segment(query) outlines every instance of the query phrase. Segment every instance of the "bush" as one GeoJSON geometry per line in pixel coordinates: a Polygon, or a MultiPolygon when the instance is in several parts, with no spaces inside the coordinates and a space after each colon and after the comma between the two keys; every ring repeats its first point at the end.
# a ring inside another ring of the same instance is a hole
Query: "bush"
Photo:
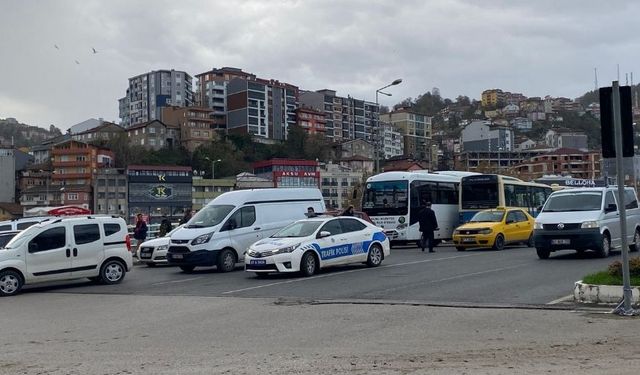
{"type": "MultiPolygon", "coordinates": [[[[629,271],[631,277],[640,277],[640,257],[633,257],[629,259],[629,271]]],[[[615,261],[608,266],[608,274],[612,276],[618,277],[622,277],[622,263],[619,261],[615,261]]]]}

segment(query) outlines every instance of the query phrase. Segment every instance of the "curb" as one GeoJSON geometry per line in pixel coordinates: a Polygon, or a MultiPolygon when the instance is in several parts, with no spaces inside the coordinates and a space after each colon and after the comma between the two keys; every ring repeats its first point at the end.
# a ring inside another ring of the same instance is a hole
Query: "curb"
{"type": "MultiPolygon", "coordinates": [[[[583,283],[582,280],[575,282],[574,291],[574,301],[580,303],[605,304],[618,304],[623,298],[623,286],[598,285],[583,283]]],[[[632,291],[632,303],[636,304],[640,302],[640,287],[631,287],[632,291]]]]}

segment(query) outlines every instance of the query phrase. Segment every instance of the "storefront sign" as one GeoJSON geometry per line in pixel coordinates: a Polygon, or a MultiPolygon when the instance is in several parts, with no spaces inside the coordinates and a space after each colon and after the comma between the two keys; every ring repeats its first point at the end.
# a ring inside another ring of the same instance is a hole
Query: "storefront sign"
{"type": "Polygon", "coordinates": [[[153,198],[158,199],[166,199],[170,198],[173,194],[173,189],[170,187],[162,185],[156,185],[158,186],[154,186],[150,189],[149,193],[153,198]]]}

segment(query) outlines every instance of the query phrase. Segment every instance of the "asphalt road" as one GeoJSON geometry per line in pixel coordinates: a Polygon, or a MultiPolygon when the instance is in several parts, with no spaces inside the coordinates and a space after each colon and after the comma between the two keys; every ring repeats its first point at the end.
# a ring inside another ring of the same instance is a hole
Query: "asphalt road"
{"type": "Polygon", "coordinates": [[[244,272],[239,264],[237,271],[225,274],[217,273],[214,268],[197,269],[191,274],[182,273],[178,268],[164,266],[153,268],[138,264],[120,285],[110,286],[95,285],[87,281],[81,280],[63,284],[53,284],[25,288],[23,293],[58,293],[190,296],[254,297],[303,299],[304,300],[331,300],[360,299],[386,301],[410,301],[443,304],[453,303],[487,305],[536,305],[552,303],[571,294],[574,282],[589,273],[606,269],[607,265],[621,256],[618,252],[608,259],[600,259],[589,253],[579,255],[573,252],[555,252],[549,260],[539,260],[534,249],[523,247],[507,247],[504,251],[476,250],[458,252],[452,247],[440,245],[433,254],[425,253],[416,248],[394,248],[391,255],[377,268],[368,268],[363,265],[344,266],[323,270],[313,277],[305,278],[298,275],[273,275],[259,280],[253,273],[244,272]]]}

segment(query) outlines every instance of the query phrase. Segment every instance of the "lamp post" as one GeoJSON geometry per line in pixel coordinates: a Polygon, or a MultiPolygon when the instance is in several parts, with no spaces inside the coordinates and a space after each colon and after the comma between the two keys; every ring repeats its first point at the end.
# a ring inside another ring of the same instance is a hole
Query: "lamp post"
{"type": "Polygon", "coordinates": [[[503,149],[503,147],[498,147],[497,152],[498,150],[498,174],[502,173],[501,172],[501,152],[503,149]]]}
{"type": "Polygon", "coordinates": [[[380,161],[379,149],[380,143],[380,129],[379,118],[380,114],[379,107],[379,98],[378,94],[382,94],[388,96],[392,94],[381,91],[391,86],[397,85],[401,83],[403,79],[396,79],[391,83],[383,87],[376,90],[376,106],[378,110],[378,117],[376,120],[376,139],[374,144],[375,146],[374,154],[375,156],[375,167],[376,173],[379,173],[380,169],[379,165],[380,161]]]}
{"type": "Polygon", "coordinates": [[[211,162],[212,168],[212,180],[215,179],[215,163],[221,162],[221,159],[213,160],[212,161],[209,157],[205,157],[205,159],[211,162]]]}

